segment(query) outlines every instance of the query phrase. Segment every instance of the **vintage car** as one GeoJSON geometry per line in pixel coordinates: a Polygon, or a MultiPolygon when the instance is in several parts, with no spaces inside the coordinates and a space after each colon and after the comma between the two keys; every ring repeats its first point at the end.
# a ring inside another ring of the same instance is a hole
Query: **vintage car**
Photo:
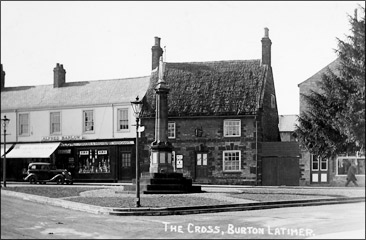
{"type": "Polygon", "coordinates": [[[73,180],[70,172],[67,171],[67,169],[56,169],[56,166],[49,163],[41,162],[39,162],[29,163],[26,177],[23,180],[28,181],[32,184],[41,183],[45,184],[47,182],[55,182],[58,184],[73,184],[73,180]]]}

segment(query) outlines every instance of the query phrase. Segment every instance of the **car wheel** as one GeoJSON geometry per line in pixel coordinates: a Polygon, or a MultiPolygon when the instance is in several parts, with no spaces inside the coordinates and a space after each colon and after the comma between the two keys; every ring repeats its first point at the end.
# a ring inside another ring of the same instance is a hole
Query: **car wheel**
{"type": "Polygon", "coordinates": [[[57,179],[57,184],[64,184],[64,178],[60,177],[57,179]]]}
{"type": "Polygon", "coordinates": [[[37,183],[35,177],[33,177],[29,178],[30,185],[31,184],[36,184],[37,183]]]}

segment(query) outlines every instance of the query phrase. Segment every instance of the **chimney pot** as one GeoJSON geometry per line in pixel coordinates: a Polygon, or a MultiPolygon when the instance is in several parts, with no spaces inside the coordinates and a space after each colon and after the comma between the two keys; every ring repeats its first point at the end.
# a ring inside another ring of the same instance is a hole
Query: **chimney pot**
{"type": "Polygon", "coordinates": [[[160,39],[162,38],[156,37],[155,38],[155,46],[159,46],[160,48],[160,39]]]}
{"type": "Polygon", "coordinates": [[[266,26],[264,29],[265,31],[265,36],[263,37],[269,38],[269,30],[266,26]]]}

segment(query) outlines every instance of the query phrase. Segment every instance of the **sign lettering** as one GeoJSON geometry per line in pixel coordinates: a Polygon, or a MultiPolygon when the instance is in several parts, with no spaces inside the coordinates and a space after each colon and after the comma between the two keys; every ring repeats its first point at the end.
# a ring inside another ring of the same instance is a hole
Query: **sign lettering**
{"type": "Polygon", "coordinates": [[[79,154],[82,155],[88,155],[89,153],[89,151],[80,151],[79,154]]]}
{"type": "Polygon", "coordinates": [[[82,140],[82,136],[78,135],[66,135],[64,136],[46,136],[42,137],[41,141],[67,141],[78,140],[82,140]]]}
{"type": "Polygon", "coordinates": [[[107,150],[98,150],[98,155],[107,155],[107,153],[108,155],[107,150]]]}

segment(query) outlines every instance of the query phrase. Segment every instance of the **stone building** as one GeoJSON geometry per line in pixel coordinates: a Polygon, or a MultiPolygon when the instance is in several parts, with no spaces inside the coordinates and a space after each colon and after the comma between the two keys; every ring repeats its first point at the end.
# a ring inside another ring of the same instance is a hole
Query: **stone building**
{"type": "MultiPolygon", "coordinates": [[[[344,186],[347,175],[347,171],[351,161],[355,161],[357,165],[357,176],[359,184],[365,186],[365,158],[364,154],[356,153],[350,155],[342,154],[332,159],[324,158],[319,158],[311,153],[303,147],[301,149],[301,154],[300,165],[303,167],[300,185],[309,185],[340,186],[344,186]]],[[[307,95],[312,91],[319,92],[320,90],[318,84],[321,80],[323,74],[330,70],[336,74],[339,74],[340,59],[338,58],[323,68],[306,80],[298,84],[300,95],[300,115],[309,109],[302,95],[307,95]]]]}
{"type": "MultiPolygon", "coordinates": [[[[241,60],[202,62],[165,63],[164,78],[169,89],[168,100],[168,141],[173,145],[172,161],[175,172],[180,172],[198,182],[204,183],[257,185],[261,183],[261,160],[258,156],[261,151],[261,143],[280,141],[278,125],[278,115],[275,88],[271,64],[271,41],[266,27],[262,41],[262,58],[253,60],[241,60]]],[[[141,159],[143,172],[149,172],[151,149],[150,145],[154,140],[154,122],[156,104],[155,95],[155,88],[158,81],[159,58],[164,54],[160,44],[160,38],[156,37],[155,44],[152,48],[152,70],[151,81],[144,100],[144,109],[142,123],[146,129],[141,135],[141,159]]]]}

